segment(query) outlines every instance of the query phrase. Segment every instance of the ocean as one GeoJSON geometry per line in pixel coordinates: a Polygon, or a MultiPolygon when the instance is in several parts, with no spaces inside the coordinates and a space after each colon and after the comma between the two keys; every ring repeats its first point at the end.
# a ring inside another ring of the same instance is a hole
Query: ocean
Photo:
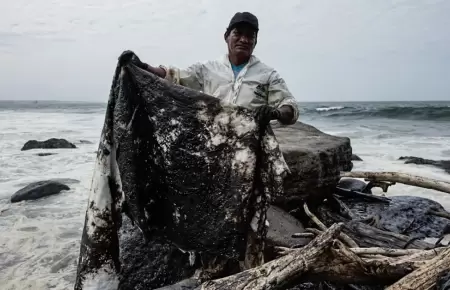
{"type": "MultiPolygon", "coordinates": [[[[106,103],[30,102],[0,101],[0,289],[72,289],[75,277],[79,246],[97,146],[103,123],[106,103]],[[70,185],[72,190],[38,200],[11,204],[9,200],[14,192],[32,182],[53,178],[66,178],[77,179],[80,183],[70,185]],[[43,140],[54,137],[67,139],[77,145],[78,149],[42,150],[19,151],[25,142],[32,139],[43,140]],[[35,155],[48,150],[58,154],[43,157],[35,155]]],[[[450,182],[450,175],[433,166],[406,164],[397,159],[402,156],[414,156],[437,160],[450,159],[450,102],[348,102],[344,103],[300,103],[301,113],[300,120],[330,134],[349,137],[355,154],[361,157],[364,161],[354,163],[354,170],[373,171],[395,171],[424,176],[450,182]]],[[[450,211],[450,195],[444,193],[397,184],[389,189],[387,196],[400,195],[412,195],[426,197],[439,202],[450,211]]]]}

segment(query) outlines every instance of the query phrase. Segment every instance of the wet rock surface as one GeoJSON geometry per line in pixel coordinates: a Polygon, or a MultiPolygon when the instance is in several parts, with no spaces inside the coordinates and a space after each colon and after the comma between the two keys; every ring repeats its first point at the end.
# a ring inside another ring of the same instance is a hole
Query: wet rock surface
{"type": "Polygon", "coordinates": [[[432,165],[439,168],[443,169],[448,173],[450,174],[450,160],[439,160],[437,161],[429,159],[425,159],[420,157],[408,156],[403,156],[398,159],[400,160],[405,160],[404,164],[409,164],[428,165],[432,165]]]}
{"type": "Polygon", "coordinates": [[[270,206],[267,214],[267,218],[269,222],[269,226],[267,236],[267,240],[269,244],[286,247],[303,246],[310,242],[312,239],[300,238],[293,238],[291,234],[297,233],[301,233],[305,232],[305,229],[301,222],[289,214],[285,212],[281,209],[275,206],[270,206]]]}
{"type": "Polygon", "coordinates": [[[350,171],[353,165],[351,161],[352,155],[352,150],[349,138],[343,137],[339,137],[327,134],[308,124],[299,122],[290,126],[283,126],[276,123],[273,127],[274,133],[279,143],[285,159],[292,173],[286,177],[284,186],[285,190],[284,196],[276,201],[276,204],[288,211],[297,208],[302,205],[304,200],[309,198],[313,201],[320,202],[321,198],[327,194],[332,193],[340,177],[340,171],[350,171]]]}
{"type": "Polygon", "coordinates": [[[45,181],[41,181],[32,183],[25,187],[21,189],[12,195],[11,200],[12,203],[19,202],[25,200],[35,200],[47,196],[57,194],[64,190],[70,190],[69,186],[63,183],[57,181],[51,180],[47,180],[45,181]]]}
{"type": "Polygon", "coordinates": [[[346,203],[352,212],[360,218],[364,219],[371,217],[376,217],[376,228],[410,236],[425,237],[440,237],[446,226],[450,225],[450,220],[430,214],[430,210],[437,211],[445,211],[443,207],[438,203],[429,199],[413,196],[392,196],[390,204],[380,203],[369,203],[365,202],[348,200],[346,203]]]}
{"type": "Polygon", "coordinates": [[[25,143],[21,150],[22,151],[34,149],[66,149],[77,148],[74,144],[64,139],[63,139],[52,138],[44,141],[31,140],[25,143]]]}

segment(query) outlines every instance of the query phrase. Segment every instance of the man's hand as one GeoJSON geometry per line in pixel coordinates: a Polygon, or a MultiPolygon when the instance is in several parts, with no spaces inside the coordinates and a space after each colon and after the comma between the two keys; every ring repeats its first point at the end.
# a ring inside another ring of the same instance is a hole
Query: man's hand
{"type": "Polygon", "coordinates": [[[138,67],[142,69],[147,69],[148,65],[140,61],[140,60],[134,52],[129,50],[126,50],[120,55],[119,60],[119,64],[121,65],[125,65],[130,62],[138,67]]]}
{"type": "Polygon", "coordinates": [[[277,110],[270,106],[266,105],[263,105],[255,109],[255,117],[260,126],[264,126],[268,124],[270,121],[278,118],[280,113],[277,110]]]}
{"type": "Polygon", "coordinates": [[[266,105],[262,105],[255,110],[256,112],[255,117],[257,121],[261,126],[265,126],[266,125],[272,120],[277,120],[281,122],[279,123],[285,124],[289,123],[289,122],[293,117],[293,111],[291,107],[289,106],[281,106],[280,108],[276,109],[270,106],[266,105]]]}

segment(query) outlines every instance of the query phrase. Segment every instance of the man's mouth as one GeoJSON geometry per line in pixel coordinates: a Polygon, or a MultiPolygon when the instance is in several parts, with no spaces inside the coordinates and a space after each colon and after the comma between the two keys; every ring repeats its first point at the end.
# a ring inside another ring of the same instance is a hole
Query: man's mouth
{"type": "Polygon", "coordinates": [[[236,48],[244,50],[248,50],[250,48],[248,46],[242,45],[236,45],[236,48]]]}

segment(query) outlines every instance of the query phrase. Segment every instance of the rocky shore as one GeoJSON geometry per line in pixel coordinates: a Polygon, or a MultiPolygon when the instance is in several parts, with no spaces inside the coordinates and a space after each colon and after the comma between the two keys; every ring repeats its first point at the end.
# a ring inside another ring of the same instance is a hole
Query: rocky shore
{"type": "MultiPolygon", "coordinates": [[[[429,199],[409,196],[387,196],[383,198],[372,193],[372,188],[382,186],[383,183],[351,178],[342,178],[342,172],[351,172],[353,166],[352,161],[363,161],[353,153],[350,139],[326,134],[312,126],[300,122],[291,126],[272,126],[291,173],[285,180],[285,195],[275,199],[268,213],[269,229],[267,235],[267,246],[264,255],[268,263],[281,263],[296,251],[313,248],[312,243],[326,239],[334,241],[330,249],[345,249],[341,246],[335,246],[350,240],[356,243],[357,248],[345,245],[353,253],[376,247],[382,249],[419,251],[438,248],[440,254],[447,249],[440,239],[450,232],[450,214],[438,203],[429,199]],[[438,241],[434,244],[429,242],[430,237],[438,241]],[[327,236],[331,230],[334,237],[327,236]]],[[[151,240],[145,240],[140,232],[130,222],[125,215],[119,234],[128,238],[121,248],[121,257],[127,261],[122,269],[121,289],[193,289],[199,288],[200,282],[192,278],[201,266],[201,261],[192,262],[189,252],[184,253],[156,232],[151,240]]],[[[276,282],[272,288],[264,288],[257,285],[253,289],[382,289],[419,269],[427,263],[410,263],[408,267],[382,274],[348,268],[354,277],[344,276],[337,263],[332,270],[326,268],[322,260],[315,260],[318,264],[308,266],[309,271],[301,271],[291,277],[286,272],[286,287],[276,282]]],[[[15,193],[11,198],[11,202],[32,200],[70,189],[70,181],[49,179],[31,184],[15,193]]],[[[50,139],[44,142],[28,141],[21,150],[39,148],[77,148],[74,144],[62,139],[50,139]]],[[[448,161],[436,161],[413,157],[400,157],[408,163],[431,165],[439,167],[449,172],[448,161]]],[[[433,284],[442,289],[450,282],[446,271],[439,271],[433,284]]],[[[238,285],[249,285],[241,275],[230,272],[230,279],[238,285]]],[[[374,254],[357,256],[362,264],[371,265],[374,254]]],[[[254,281],[270,280],[270,275],[252,273],[254,281]]],[[[220,282],[213,282],[207,289],[225,289],[220,282]]],[[[323,260],[340,257],[321,253],[323,260]]],[[[81,144],[88,143],[80,140],[81,144]]]]}

